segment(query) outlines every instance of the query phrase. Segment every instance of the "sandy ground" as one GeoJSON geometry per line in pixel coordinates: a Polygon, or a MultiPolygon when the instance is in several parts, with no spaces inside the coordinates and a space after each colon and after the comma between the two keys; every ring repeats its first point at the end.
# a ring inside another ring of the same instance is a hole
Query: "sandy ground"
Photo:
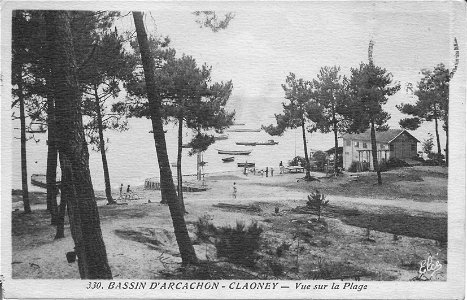
{"type": "MultiPolygon", "coordinates": [[[[236,173],[219,174],[206,177],[207,192],[184,193],[187,212],[186,219],[191,238],[196,239],[195,222],[201,217],[207,218],[216,226],[233,226],[239,221],[248,224],[255,220],[263,227],[261,258],[254,269],[247,269],[236,266],[231,266],[254,278],[309,279],[316,275],[316,269],[329,277],[361,274],[362,280],[409,280],[418,274],[419,263],[431,253],[444,266],[435,279],[446,280],[447,245],[439,242],[444,232],[431,235],[423,230],[423,224],[447,224],[447,196],[430,196],[428,201],[422,201],[418,198],[412,199],[382,193],[377,197],[364,197],[352,195],[352,190],[347,196],[345,185],[354,178],[347,175],[337,179],[321,178],[321,182],[301,182],[302,174],[277,174],[273,177],[249,175],[245,177],[240,170],[236,173]],[[305,205],[307,195],[316,188],[327,191],[326,195],[331,205],[324,213],[324,222],[316,222],[316,216],[298,212],[294,208],[305,205]],[[254,205],[257,210],[228,209],[212,206],[220,203],[254,205]],[[280,263],[284,269],[281,275],[273,275],[269,263],[273,260],[280,263]],[[280,257],[276,256],[275,249],[284,242],[290,244],[290,250],[280,257]],[[234,181],[237,188],[236,198],[233,194],[234,181]],[[277,206],[281,210],[278,215],[274,211],[277,206]],[[367,227],[370,235],[368,240],[367,227]]],[[[173,274],[181,262],[174,236],[168,207],[160,204],[160,191],[145,190],[141,187],[135,187],[135,192],[141,199],[126,201],[129,205],[107,206],[101,192],[96,193],[101,217],[101,226],[110,264],[114,278],[150,279],[167,278],[167,274],[173,274]]],[[[13,212],[13,278],[78,278],[77,264],[68,264],[64,254],[74,248],[67,224],[64,239],[54,240],[55,227],[48,225],[48,216],[44,204],[33,204],[34,214],[29,216],[21,214],[21,202],[15,202],[13,208],[20,209],[13,212]]],[[[447,186],[447,174],[430,170],[420,170],[421,178],[415,185],[405,181],[397,181],[385,183],[393,188],[406,187],[410,193],[423,192],[425,186],[447,186]]],[[[215,246],[209,243],[196,243],[195,249],[199,258],[203,260],[217,260],[215,246]]],[[[316,172],[317,177],[324,176],[316,172]]]]}

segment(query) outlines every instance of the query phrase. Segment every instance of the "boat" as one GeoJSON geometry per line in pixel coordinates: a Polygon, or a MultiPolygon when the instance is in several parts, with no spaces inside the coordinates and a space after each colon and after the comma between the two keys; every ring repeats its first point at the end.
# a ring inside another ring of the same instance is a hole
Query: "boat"
{"type": "Polygon", "coordinates": [[[236,145],[252,146],[256,146],[258,144],[255,142],[236,142],[236,145]]]}
{"type": "Polygon", "coordinates": [[[247,162],[243,163],[237,163],[237,166],[240,167],[246,167],[250,168],[251,167],[255,167],[255,163],[250,163],[247,162]]]}
{"type": "Polygon", "coordinates": [[[218,153],[219,154],[236,155],[248,155],[253,151],[251,150],[223,150],[217,149],[218,153]]]}
{"type": "Polygon", "coordinates": [[[234,161],[234,157],[233,156],[231,157],[222,158],[222,161],[225,162],[230,162],[234,161]]]}
{"type": "Polygon", "coordinates": [[[214,140],[224,140],[228,139],[228,135],[224,134],[220,134],[222,135],[214,136],[214,140]]]}
{"type": "Polygon", "coordinates": [[[182,148],[191,148],[191,145],[188,143],[184,144],[182,144],[182,148]]]}
{"type": "Polygon", "coordinates": [[[256,145],[274,145],[278,144],[278,142],[273,140],[269,140],[265,142],[257,142],[256,145]]]}
{"type": "Polygon", "coordinates": [[[32,174],[31,177],[31,184],[35,186],[43,188],[47,188],[46,179],[46,175],[42,174],[32,174]]]}
{"type": "Polygon", "coordinates": [[[244,126],[247,124],[243,123],[235,123],[232,125],[237,126],[244,126]]]}
{"type": "Polygon", "coordinates": [[[225,131],[232,132],[259,132],[261,131],[260,127],[259,129],[253,129],[243,128],[240,128],[236,129],[229,129],[225,131]]]}

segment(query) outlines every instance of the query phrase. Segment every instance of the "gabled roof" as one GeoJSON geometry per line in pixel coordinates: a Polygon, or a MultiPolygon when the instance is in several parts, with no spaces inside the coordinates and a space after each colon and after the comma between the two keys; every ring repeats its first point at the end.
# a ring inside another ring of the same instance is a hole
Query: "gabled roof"
{"type": "MultiPolygon", "coordinates": [[[[418,142],[420,142],[415,137],[405,130],[403,129],[390,129],[386,131],[377,131],[375,132],[376,136],[376,141],[380,143],[390,143],[399,136],[405,132],[407,134],[412,138],[418,142]]],[[[341,137],[346,140],[350,139],[353,140],[369,141],[371,140],[370,131],[369,129],[365,131],[366,132],[355,134],[345,134],[341,137]]]]}

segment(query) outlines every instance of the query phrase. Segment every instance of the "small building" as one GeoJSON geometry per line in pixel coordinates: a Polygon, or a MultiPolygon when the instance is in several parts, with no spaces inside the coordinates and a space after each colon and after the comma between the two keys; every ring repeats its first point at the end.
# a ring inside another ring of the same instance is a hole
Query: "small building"
{"type": "MultiPolygon", "coordinates": [[[[419,141],[407,131],[402,129],[388,129],[390,130],[380,132],[376,131],[377,156],[379,161],[386,161],[393,157],[400,159],[408,159],[417,157],[417,144],[419,141]]],[[[365,131],[365,132],[357,134],[345,134],[342,136],[343,142],[343,166],[346,170],[350,167],[353,161],[364,163],[369,163],[370,170],[373,170],[373,162],[371,150],[371,141],[370,130],[365,131]]]]}

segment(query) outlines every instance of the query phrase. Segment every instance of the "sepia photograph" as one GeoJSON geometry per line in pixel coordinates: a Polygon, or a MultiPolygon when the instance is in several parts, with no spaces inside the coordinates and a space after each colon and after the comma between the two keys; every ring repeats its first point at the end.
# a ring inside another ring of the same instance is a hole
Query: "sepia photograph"
{"type": "MultiPolygon", "coordinates": [[[[375,1],[231,2],[218,3],[200,2],[142,2],[137,5],[47,5],[27,5],[11,2],[2,9],[2,272],[6,297],[28,295],[26,285],[13,289],[13,283],[70,280],[78,286],[61,290],[62,296],[77,297],[76,290],[89,297],[129,297],[133,291],[140,297],[203,298],[244,298],[397,297],[429,297],[415,292],[420,289],[451,290],[453,298],[464,297],[465,211],[465,97],[466,5],[462,2],[375,1]],[[399,292],[389,296],[378,292],[378,285],[399,286],[399,292]],[[417,286],[405,295],[402,287],[417,286]]],[[[44,295],[54,295],[50,287],[44,287],[44,295]]]]}

